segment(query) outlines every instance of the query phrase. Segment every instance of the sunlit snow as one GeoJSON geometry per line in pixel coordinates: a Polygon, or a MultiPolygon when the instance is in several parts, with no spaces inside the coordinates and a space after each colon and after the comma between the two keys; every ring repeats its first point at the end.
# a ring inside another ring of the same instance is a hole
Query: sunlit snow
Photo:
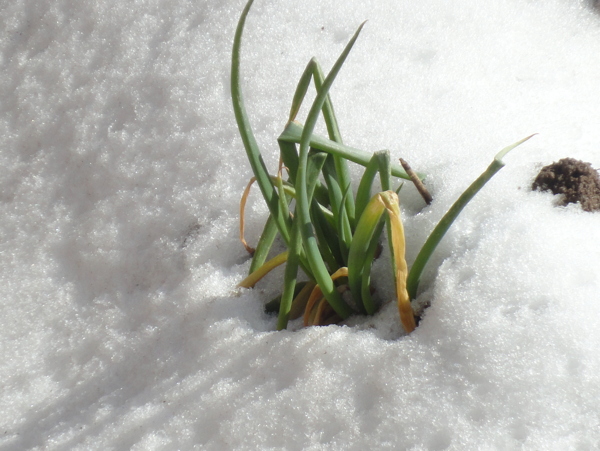
{"type": "MultiPolygon", "coordinates": [[[[0,6],[0,381],[0,450],[565,450],[600,450],[600,213],[584,213],[578,205],[557,208],[553,195],[529,190],[540,167],[567,156],[600,165],[600,14],[588,0],[273,1],[257,0],[247,20],[242,63],[247,107],[268,167],[277,171],[277,137],[284,127],[296,83],[312,55],[328,70],[361,21],[369,19],[331,92],[345,143],[372,152],[386,147],[425,174],[435,200],[428,208],[411,187],[402,190],[401,197],[410,264],[435,223],[500,149],[534,132],[539,134],[504,158],[507,164],[468,206],[438,248],[424,275],[418,301],[431,304],[414,334],[404,336],[393,302],[371,318],[353,318],[345,325],[275,332],[276,319],[263,313],[263,304],[281,292],[281,270],[248,291],[234,288],[249,270],[248,255],[238,239],[238,201],[251,173],[234,120],[229,93],[229,64],[234,30],[245,1],[118,0],[12,0],[0,6]]],[[[247,240],[255,244],[268,212],[256,189],[248,204],[247,240]]],[[[386,258],[377,261],[375,283],[382,298],[393,296],[386,258]]]]}

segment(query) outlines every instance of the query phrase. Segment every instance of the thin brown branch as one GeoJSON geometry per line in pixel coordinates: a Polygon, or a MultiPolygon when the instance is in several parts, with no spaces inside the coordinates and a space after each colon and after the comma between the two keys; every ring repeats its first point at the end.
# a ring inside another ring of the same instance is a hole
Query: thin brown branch
{"type": "Polygon", "coordinates": [[[400,162],[402,166],[420,194],[421,194],[427,205],[430,205],[432,201],[432,197],[431,195],[423,183],[419,178],[417,174],[414,172],[410,166],[404,159],[400,158],[400,162]]]}

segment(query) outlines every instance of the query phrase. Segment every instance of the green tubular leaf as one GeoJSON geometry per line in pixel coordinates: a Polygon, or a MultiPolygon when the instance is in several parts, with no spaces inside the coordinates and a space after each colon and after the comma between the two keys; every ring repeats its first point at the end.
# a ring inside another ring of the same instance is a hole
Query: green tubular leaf
{"type": "MultiPolygon", "coordinates": [[[[328,131],[329,139],[342,144],[342,140],[337,120],[331,100],[330,94],[327,94],[324,101],[322,109],[323,114],[326,125],[328,131]]],[[[313,59],[314,63],[313,70],[313,76],[317,93],[321,91],[324,81],[324,74],[320,65],[315,58],[313,59]]]]}
{"type": "Polygon", "coordinates": [[[284,286],[278,316],[277,329],[282,330],[286,328],[288,323],[297,280],[297,276],[300,259],[302,242],[299,227],[300,222],[296,216],[292,224],[287,262],[284,274],[284,286]]]}
{"type": "Polygon", "coordinates": [[[312,134],[327,94],[334,80],[358,36],[364,24],[361,25],[334,65],[330,73],[325,80],[313,103],[300,139],[296,214],[300,221],[301,232],[305,251],[316,280],[325,297],[333,309],[343,318],[347,318],[352,312],[350,308],[343,300],[337,290],[328,272],[324,262],[320,254],[316,238],[311,224],[310,213],[310,201],[306,192],[307,164],[308,152],[312,134]]]}
{"type": "MultiPolygon", "coordinates": [[[[261,268],[264,264],[278,232],[277,226],[273,217],[269,215],[258,243],[255,250],[249,271],[249,276],[261,268]]],[[[300,259],[300,265],[307,276],[312,279],[314,278],[304,255],[301,252],[300,259]]],[[[283,190],[288,196],[295,197],[295,190],[284,181],[283,190]]],[[[275,176],[273,179],[277,179],[275,176]]]]}
{"type": "Polygon", "coordinates": [[[503,149],[497,154],[492,162],[484,172],[464,191],[438,223],[431,233],[417,256],[408,276],[407,287],[410,299],[416,298],[419,283],[424,268],[435,249],[445,234],[464,208],[483,187],[504,165],[502,158],[511,150],[528,140],[535,135],[531,135],[503,149]]]}
{"type": "MultiPolygon", "coordinates": [[[[367,167],[372,155],[362,150],[350,147],[346,145],[340,144],[319,135],[312,134],[310,138],[310,146],[323,151],[339,156],[355,163],[367,167]]],[[[293,121],[288,124],[278,139],[287,142],[299,143],[300,142],[304,127],[300,123],[293,121]]],[[[399,177],[410,181],[410,179],[404,170],[399,164],[392,162],[392,176],[399,177]]],[[[425,174],[417,173],[421,179],[425,179],[425,174]]]]}
{"type": "Polygon", "coordinates": [[[357,190],[356,201],[356,218],[359,219],[371,198],[371,191],[374,180],[379,167],[378,159],[375,153],[373,154],[368,164],[367,164],[357,190]]]}
{"type": "Polygon", "coordinates": [[[391,164],[389,151],[383,150],[374,154],[377,158],[379,169],[382,191],[386,191],[391,190],[391,164]]]}
{"type": "MultiPolygon", "coordinates": [[[[343,144],[341,135],[329,93],[326,97],[322,110],[329,137],[332,141],[343,144]]],[[[351,188],[351,179],[347,164],[346,159],[334,154],[334,159],[335,169],[339,184],[343,192],[351,188]]],[[[314,60],[314,79],[317,92],[319,92],[323,84],[324,75],[318,62],[314,60]]],[[[353,196],[346,197],[345,207],[346,213],[350,222],[354,227],[355,206],[353,196]]]]}
{"type": "MultiPolygon", "coordinates": [[[[339,266],[347,266],[349,247],[352,240],[352,236],[350,231],[346,232],[344,226],[342,217],[338,217],[336,223],[336,233],[335,235],[339,244],[340,254],[341,252],[342,264],[339,266]]],[[[342,210],[344,207],[342,204],[342,210]]]]}
{"type": "Polygon", "coordinates": [[[376,226],[368,248],[364,257],[364,265],[361,278],[361,299],[366,311],[375,311],[376,309],[374,302],[371,295],[370,283],[371,267],[375,259],[375,255],[379,246],[379,242],[385,223],[386,222],[380,219],[376,226]]]}
{"type": "Polygon", "coordinates": [[[505,164],[502,160],[503,157],[511,151],[531,138],[537,134],[532,134],[511,145],[508,146],[503,149],[495,155],[494,160],[496,163],[500,165],[500,168],[504,166],[505,164]]]}
{"type": "Polygon", "coordinates": [[[337,268],[336,260],[330,248],[331,237],[333,232],[329,226],[325,217],[325,211],[313,197],[315,187],[318,182],[318,178],[323,167],[328,157],[327,153],[311,150],[309,152],[307,174],[307,194],[311,202],[311,216],[321,254],[325,262],[330,269],[337,268]]]}
{"type": "Polygon", "coordinates": [[[316,61],[314,57],[309,61],[300,79],[295,92],[293,99],[288,122],[295,120],[308,89],[312,77],[315,70],[316,61]]]}
{"type": "MultiPolygon", "coordinates": [[[[298,113],[307,91],[312,76],[314,80],[315,86],[317,93],[321,90],[324,78],[322,70],[316,59],[312,58],[309,62],[304,71],[297,86],[293,99],[290,114],[289,121],[293,121],[298,113]]],[[[327,94],[322,110],[330,139],[341,144],[342,142],[341,136],[329,94],[327,94]]],[[[350,176],[345,159],[334,155],[335,174],[341,186],[350,186],[350,176]]],[[[284,162],[293,173],[292,179],[294,183],[297,166],[297,154],[295,153],[289,157],[290,164],[287,163],[288,160],[284,158],[284,162]]],[[[349,214],[350,221],[353,221],[354,211],[354,202],[352,196],[346,200],[346,210],[349,214]]]]}
{"type": "MultiPolygon", "coordinates": [[[[289,179],[292,185],[295,185],[298,165],[298,155],[295,143],[292,143],[278,140],[281,158],[289,173],[289,179]]],[[[315,185],[315,189],[314,196],[322,205],[329,205],[329,196],[326,186],[325,188],[317,178],[315,185]]],[[[325,153],[320,151],[314,151],[316,152],[325,153]]],[[[293,195],[295,198],[295,189],[293,195]]]]}
{"type": "Polygon", "coordinates": [[[337,237],[340,243],[340,248],[342,252],[344,262],[343,267],[347,259],[347,250],[352,234],[350,220],[346,214],[344,195],[342,192],[336,176],[336,171],[333,157],[329,154],[323,169],[323,173],[330,195],[331,210],[334,217],[334,221],[337,232],[337,237]]]}
{"type": "Polygon", "coordinates": [[[283,163],[287,169],[289,176],[289,180],[293,186],[295,185],[298,165],[298,156],[296,146],[296,144],[279,140],[278,139],[278,143],[280,150],[280,155],[283,163]]]}
{"type": "Polygon", "coordinates": [[[277,189],[278,194],[279,206],[279,210],[285,217],[289,217],[290,215],[288,204],[289,203],[288,198],[284,190],[284,184],[283,180],[280,176],[275,178],[274,182],[277,189]]]}
{"type": "Polygon", "coordinates": [[[256,247],[250,267],[249,274],[251,274],[264,264],[277,234],[277,226],[272,216],[269,215],[258,243],[256,247]]]}
{"type": "Polygon", "coordinates": [[[323,167],[326,162],[328,154],[318,151],[309,151],[307,166],[307,194],[309,199],[313,198],[314,193],[318,180],[320,174],[323,167]]]}
{"type": "Polygon", "coordinates": [[[351,243],[352,239],[352,232],[348,216],[347,216],[345,211],[346,207],[346,198],[351,195],[351,187],[348,186],[343,194],[340,205],[340,212],[339,214],[340,224],[338,224],[338,229],[340,232],[340,239],[344,246],[348,249],[351,243]]]}
{"type": "Polygon", "coordinates": [[[274,217],[280,233],[286,243],[289,243],[289,232],[291,225],[289,218],[280,211],[278,195],[272,183],[256,142],[245,107],[241,88],[240,63],[242,36],[247,16],[254,0],[249,0],[241,14],[235,34],[232,52],[231,71],[231,88],[232,104],[238,127],[252,170],[269,210],[274,217]]]}
{"type": "Polygon", "coordinates": [[[343,195],[338,181],[332,155],[324,153],[328,156],[325,162],[322,172],[326,183],[329,195],[329,201],[332,212],[336,218],[339,216],[339,212],[341,205],[341,200],[343,195]]]}
{"type": "MultiPolygon", "coordinates": [[[[280,177],[276,176],[270,176],[272,182],[274,186],[278,187],[278,191],[281,187],[282,188],[284,193],[288,196],[294,198],[296,196],[294,187],[288,182],[282,180],[280,177]]],[[[289,210],[286,205],[286,209],[288,212],[288,216],[289,214],[289,210]]]]}
{"type": "Polygon", "coordinates": [[[318,247],[322,257],[330,272],[335,271],[338,267],[343,266],[343,260],[337,239],[331,239],[331,237],[335,236],[335,231],[328,222],[324,215],[322,209],[314,201],[311,206],[311,216],[313,220],[313,224],[317,241],[318,247]]]}
{"type": "MultiPolygon", "coordinates": [[[[374,181],[375,175],[379,169],[382,188],[389,190],[391,183],[391,171],[389,151],[383,150],[374,154],[365,171],[361,180],[358,190],[356,202],[356,210],[359,218],[361,218],[364,212],[369,199],[371,188],[374,181]]],[[[361,298],[367,312],[374,312],[375,306],[370,293],[370,278],[371,266],[377,249],[384,224],[388,224],[388,232],[390,231],[389,220],[384,221],[378,220],[376,225],[368,248],[364,257],[364,266],[361,270],[361,298]]],[[[354,267],[355,263],[348,262],[348,267],[354,267]]],[[[353,272],[353,277],[358,277],[358,272],[353,272]]],[[[358,285],[355,281],[356,286],[355,291],[358,285]]],[[[352,296],[356,296],[356,291],[352,296]]]]}
{"type": "Polygon", "coordinates": [[[370,299],[362,299],[362,287],[363,271],[370,271],[370,267],[371,261],[366,261],[365,256],[368,252],[382,215],[385,210],[385,207],[381,200],[381,194],[379,193],[371,198],[359,219],[352,241],[349,252],[348,261],[348,280],[350,289],[354,299],[357,304],[361,304],[361,310],[369,314],[374,313],[374,305],[368,303],[370,299]]]}
{"type": "Polygon", "coordinates": [[[314,199],[313,197],[313,202],[317,204],[317,206],[321,213],[323,217],[327,222],[332,229],[332,233],[335,233],[333,232],[335,225],[335,223],[333,215],[330,210],[324,207],[321,203],[316,200],[316,195],[314,199]]]}
{"type": "Polygon", "coordinates": [[[366,167],[362,177],[357,191],[356,202],[356,210],[357,218],[359,218],[367,204],[371,198],[371,191],[374,181],[376,173],[379,172],[381,184],[383,190],[389,190],[391,185],[391,164],[389,152],[388,150],[382,150],[374,153],[366,167]]]}

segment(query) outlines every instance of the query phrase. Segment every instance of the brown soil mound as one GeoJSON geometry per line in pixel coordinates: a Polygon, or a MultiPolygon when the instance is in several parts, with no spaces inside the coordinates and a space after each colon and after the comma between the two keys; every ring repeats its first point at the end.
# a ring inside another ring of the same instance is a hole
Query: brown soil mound
{"type": "Polygon", "coordinates": [[[565,205],[579,202],[584,211],[600,211],[600,175],[590,164],[571,158],[564,158],[555,163],[544,167],[540,172],[533,183],[532,190],[552,191],[553,193],[562,195],[561,205],[565,205]]]}

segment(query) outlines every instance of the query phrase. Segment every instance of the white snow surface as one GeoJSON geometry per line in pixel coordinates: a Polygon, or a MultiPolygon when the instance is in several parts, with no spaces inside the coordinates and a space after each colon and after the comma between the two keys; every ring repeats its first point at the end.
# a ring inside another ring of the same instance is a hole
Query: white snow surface
{"type": "MultiPolygon", "coordinates": [[[[284,126],[296,82],[312,55],[328,70],[359,23],[369,19],[331,92],[345,143],[370,151],[387,148],[425,174],[436,200],[427,208],[410,186],[401,192],[409,265],[435,223],[500,149],[530,134],[539,134],[504,158],[507,164],[469,205],[441,243],[424,275],[418,301],[431,303],[415,333],[404,335],[393,302],[371,318],[354,318],[342,325],[275,332],[276,319],[263,313],[263,304],[281,292],[281,270],[250,290],[235,289],[249,268],[248,255],[238,240],[238,201],[251,173],[234,120],[229,93],[230,46],[244,0],[81,0],[11,0],[0,5],[0,327],[0,450],[595,450],[600,446],[600,214],[584,213],[579,206],[557,207],[553,195],[529,189],[541,166],[569,156],[600,165],[600,17],[589,1],[561,0],[303,1],[257,0],[247,20],[242,65],[247,108],[267,165],[275,172],[278,158],[276,139],[284,126]]],[[[268,213],[257,189],[248,204],[248,241],[255,243],[268,213]]],[[[383,298],[392,296],[387,258],[380,258],[375,266],[375,282],[383,298]]]]}

